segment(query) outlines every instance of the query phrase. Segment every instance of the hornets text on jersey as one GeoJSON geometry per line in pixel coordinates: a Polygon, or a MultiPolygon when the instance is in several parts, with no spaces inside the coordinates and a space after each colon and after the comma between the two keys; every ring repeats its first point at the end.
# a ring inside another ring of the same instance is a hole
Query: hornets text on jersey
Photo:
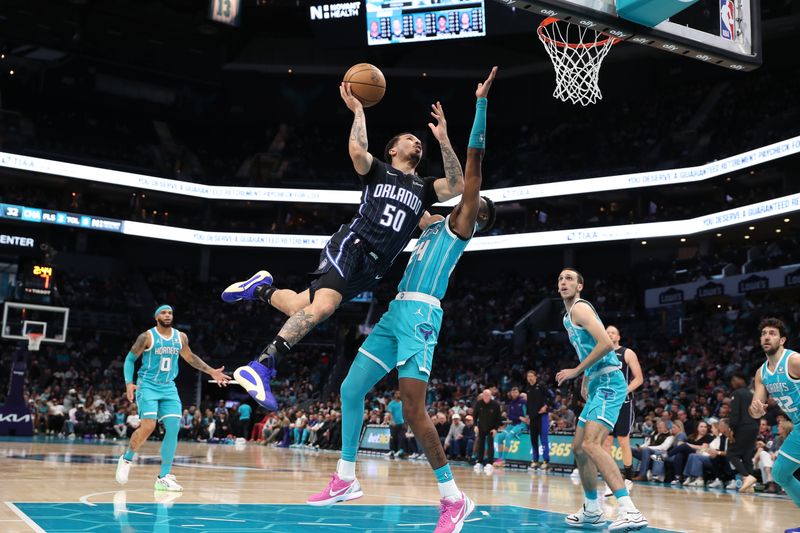
{"type": "Polygon", "coordinates": [[[151,346],[142,353],[142,365],[138,373],[138,381],[146,381],[156,384],[161,384],[173,382],[178,373],[179,364],[178,359],[182,345],[178,329],[172,328],[172,336],[168,338],[162,337],[154,326],[147,332],[151,338],[151,346]]]}
{"type": "MultiPolygon", "coordinates": [[[[563,324],[568,334],[570,342],[576,350],[580,361],[583,361],[595,347],[597,343],[593,336],[587,330],[572,323],[571,318],[571,307],[564,316],[563,320],[563,324]]],[[[596,362],[590,367],[586,369],[586,375],[588,376],[604,368],[609,366],[621,368],[620,362],[614,350],[612,350],[596,362]]],[[[579,302],[583,302],[590,306],[598,321],[603,325],[593,306],[587,301],[582,299],[578,299],[574,302],[573,307],[579,302]]]]}
{"type": "Polygon", "coordinates": [[[461,238],[452,231],[449,225],[450,215],[443,220],[433,223],[428,226],[418,240],[412,252],[403,277],[398,286],[398,292],[417,292],[431,295],[439,299],[443,298],[447,288],[450,276],[470,240],[461,238]]]}
{"type": "Polygon", "coordinates": [[[350,229],[369,244],[380,257],[376,259],[383,263],[387,262],[391,263],[406,246],[418,224],[424,211],[438,200],[432,184],[436,178],[422,178],[415,174],[406,174],[374,157],[373,162],[367,174],[360,177],[363,185],[361,202],[358,212],[349,225],[350,229]]]}
{"type": "Polygon", "coordinates": [[[765,361],[761,369],[761,376],[762,382],[767,391],[775,400],[778,405],[790,419],[796,427],[800,424],[800,379],[793,379],[789,374],[789,370],[787,365],[790,355],[796,353],[786,348],[781,358],[772,372],[768,369],[768,361],[765,361]]]}

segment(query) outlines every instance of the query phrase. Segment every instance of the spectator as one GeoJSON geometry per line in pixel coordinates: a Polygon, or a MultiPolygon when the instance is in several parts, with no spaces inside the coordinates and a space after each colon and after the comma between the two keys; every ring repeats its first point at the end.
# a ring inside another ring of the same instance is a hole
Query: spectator
{"type": "Polygon", "coordinates": [[[389,402],[386,408],[391,417],[389,424],[390,432],[390,450],[386,455],[390,457],[402,457],[406,448],[405,439],[405,424],[402,409],[403,405],[399,391],[395,391],[392,401],[389,402]]]}
{"type": "MultiPolygon", "coordinates": [[[[660,460],[665,457],[674,440],[674,436],[668,430],[666,422],[662,420],[658,420],[656,424],[656,432],[655,436],[646,440],[645,446],[639,446],[632,450],[634,457],[640,460],[639,469],[639,474],[632,481],[648,481],[648,471],[654,457],[660,460]]],[[[664,481],[662,472],[660,481],[664,481]]],[[[654,478],[658,479],[655,473],[654,478]]]]}
{"type": "Polygon", "coordinates": [[[691,479],[684,474],[689,456],[695,453],[711,443],[714,438],[709,430],[709,425],[704,421],[700,421],[697,426],[697,431],[691,434],[685,442],[678,443],[669,450],[668,455],[669,459],[673,464],[675,474],[675,478],[672,482],[673,486],[681,484],[688,485],[691,479]]]}
{"type": "Polygon", "coordinates": [[[771,471],[778,453],[784,441],[793,430],[793,426],[792,422],[788,420],[784,420],[779,424],[777,436],[767,441],[759,440],[756,444],[757,448],[755,456],[753,460],[754,467],[760,469],[761,472],[762,482],[766,485],[765,492],[773,494],[779,492],[779,488],[773,479],[771,471]]]}
{"type": "Polygon", "coordinates": [[[454,460],[460,460],[464,458],[464,431],[465,425],[461,420],[461,416],[457,413],[452,416],[452,422],[444,442],[444,448],[450,458],[454,460]]]}
{"type": "Polygon", "coordinates": [[[238,437],[242,437],[246,439],[250,436],[251,425],[252,407],[247,402],[243,402],[238,406],[239,422],[239,430],[237,434],[238,437]]]}
{"type": "Polygon", "coordinates": [[[485,389],[482,393],[480,399],[475,407],[473,415],[477,429],[476,433],[477,451],[477,461],[475,465],[475,470],[479,472],[482,467],[487,473],[491,473],[493,469],[492,464],[494,456],[494,449],[493,440],[502,422],[500,405],[492,397],[492,393],[489,389],[485,389]]]}

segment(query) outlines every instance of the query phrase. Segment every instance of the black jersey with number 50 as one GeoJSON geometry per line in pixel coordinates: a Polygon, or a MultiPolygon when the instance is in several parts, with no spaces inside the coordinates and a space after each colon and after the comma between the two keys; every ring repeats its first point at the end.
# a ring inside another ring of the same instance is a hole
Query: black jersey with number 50
{"type": "Polygon", "coordinates": [[[392,262],[408,243],[421,218],[423,211],[438,200],[433,185],[436,178],[423,178],[415,174],[406,174],[374,157],[373,162],[367,174],[360,177],[363,186],[361,202],[358,212],[349,225],[352,231],[368,242],[373,249],[380,257],[380,261],[392,262]]]}

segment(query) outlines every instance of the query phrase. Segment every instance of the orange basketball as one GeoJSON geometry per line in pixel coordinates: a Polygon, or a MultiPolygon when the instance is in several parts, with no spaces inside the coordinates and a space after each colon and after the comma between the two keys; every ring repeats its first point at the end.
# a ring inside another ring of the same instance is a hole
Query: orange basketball
{"type": "Polygon", "coordinates": [[[362,104],[365,108],[373,106],[379,102],[385,94],[386,86],[386,82],[383,74],[376,66],[366,63],[359,63],[350,68],[344,75],[343,81],[351,83],[351,92],[362,104]]]}

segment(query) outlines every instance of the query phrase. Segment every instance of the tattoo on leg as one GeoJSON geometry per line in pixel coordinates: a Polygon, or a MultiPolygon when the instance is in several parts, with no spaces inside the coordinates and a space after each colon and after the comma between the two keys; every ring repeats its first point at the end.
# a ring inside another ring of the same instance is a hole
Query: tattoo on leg
{"type": "Polygon", "coordinates": [[[418,427],[412,426],[412,430],[422,446],[430,465],[434,470],[442,467],[448,462],[435,428],[429,418],[425,417],[421,424],[413,424],[418,427]]]}
{"type": "Polygon", "coordinates": [[[304,310],[300,310],[288,319],[278,334],[281,338],[285,339],[292,347],[301,340],[316,326],[318,322],[313,314],[307,314],[304,310]]]}

